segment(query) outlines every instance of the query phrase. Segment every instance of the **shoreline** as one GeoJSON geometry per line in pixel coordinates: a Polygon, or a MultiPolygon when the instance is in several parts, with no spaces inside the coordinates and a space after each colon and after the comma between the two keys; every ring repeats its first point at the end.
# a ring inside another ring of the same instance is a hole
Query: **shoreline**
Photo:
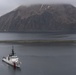
{"type": "Polygon", "coordinates": [[[39,43],[76,43],[76,40],[0,40],[0,43],[13,43],[22,44],[26,44],[39,43]]]}

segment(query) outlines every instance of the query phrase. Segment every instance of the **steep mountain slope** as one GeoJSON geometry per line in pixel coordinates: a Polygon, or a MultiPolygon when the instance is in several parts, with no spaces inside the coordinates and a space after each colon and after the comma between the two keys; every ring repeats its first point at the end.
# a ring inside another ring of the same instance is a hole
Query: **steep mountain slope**
{"type": "Polygon", "coordinates": [[[46,5],[33,5],[28,7],[26,6],[21,6],[14,10],[9,13],[6,14],[0,17],[0,31],[11,32],[48,32],[63,33],[76,33],[76,8],[73,6],[69,4],[61,4],[57,5],[59,4],[55,5],[57,4],[53,5],[48,5],[44,4],[46,5]]]}

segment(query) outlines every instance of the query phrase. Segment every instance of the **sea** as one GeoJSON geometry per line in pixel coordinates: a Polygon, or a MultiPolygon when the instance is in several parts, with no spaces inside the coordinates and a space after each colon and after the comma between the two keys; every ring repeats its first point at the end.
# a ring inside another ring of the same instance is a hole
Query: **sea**
{"type": "MultiPolygon", "coordinates": [[[[29,44],[22,44],[6,43],[0,43],[0,75],[76,75],[76,44],[74,43],[62,43],[60,44],[61,43],[45,44],[41,43],[31,44],[33,43],[29,44]],[[2,61],[2,57],[7,56],[8,56],[9,53],[11,53],[12,46],[14,46],[14,50],[16,54],[19,58],[19,59],[22,63],[21,64],[21,68],[15,68],[7,64],[2,61]]],[[[76,40],[76,34],[72,34],[52,35],[49,33],[0,33],[0,38],[1,42],[3,40],[76,40]]]]}

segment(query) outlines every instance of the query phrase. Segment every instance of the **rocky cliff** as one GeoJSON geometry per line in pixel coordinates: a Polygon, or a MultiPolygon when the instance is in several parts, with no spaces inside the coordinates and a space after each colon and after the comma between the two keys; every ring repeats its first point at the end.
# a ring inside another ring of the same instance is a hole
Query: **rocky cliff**
{"type": "Polygon", "coordinates": [[[0,17],[0,31],[3,32],[44,32],[59,33],[76,33],[76,7],[73,6],[69,4],[53,4],[55,5],[51,4],[53,5],[43,4],[45,5],[39,4],[41,5],[37,5],[27,6],[29,7],[25,6],[21,6],[14,10],[0,17]]]}

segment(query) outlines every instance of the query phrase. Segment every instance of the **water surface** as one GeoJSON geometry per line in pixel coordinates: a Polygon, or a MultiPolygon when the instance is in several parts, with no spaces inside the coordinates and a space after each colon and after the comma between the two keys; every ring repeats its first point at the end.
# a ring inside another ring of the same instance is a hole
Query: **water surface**
{"type": "Polygon", "coordinates": [[[76,40],[76,34],[66,34],[58,35],[54,35],[50,33],[0,33],[0,40],[76,40]]]}
{"type": "Polygon", "coordinates": [[[75,75],[76,73],[76,47],[75,43],[74,45],[48,45],[50,46],[41,45],[41,46],[37,44],[38,45],[21,45],[13,44],[14,46],[15,51],[18,56],[20,59],[22,63],[21,68],[22,69],[15,69],[12,67],[6,64],[1,60],[3,56],[7,56],[11,51],[11,46],[13,45],[5,44],[0,44],[0,74],[3,75],[75,75]]]}
{"type": "MultiPolygon", "coordinates": [[[[13,43],[10,44],[0,43],[0,75],[76,75],[76,45],[75,43],[71,43],[67,44],[65,43],[57,44],[59,43],[49,44],[38,44],[40,43],[36,44],[12,44],[13,43]],[[21,63],[22,61],[21,69],[15,69],[12,67],[3,62],[2,63],[2,58],[3,56],[7,56],[11,51],[12,45],[14,46],[14,48],[15,52],[20,59],[21,63]]],[[[38,39],[60,39],[60,40],[62,39],[69,40],[67,39],[76,40],[76,36],[75,34],[61,35],[50,35],[50,33],[48,34],[26,34],[22,33],[24,34],[10,33],[0,33],[0,40],[22,40],[35,39],[33,40],[38,39]]]]}

